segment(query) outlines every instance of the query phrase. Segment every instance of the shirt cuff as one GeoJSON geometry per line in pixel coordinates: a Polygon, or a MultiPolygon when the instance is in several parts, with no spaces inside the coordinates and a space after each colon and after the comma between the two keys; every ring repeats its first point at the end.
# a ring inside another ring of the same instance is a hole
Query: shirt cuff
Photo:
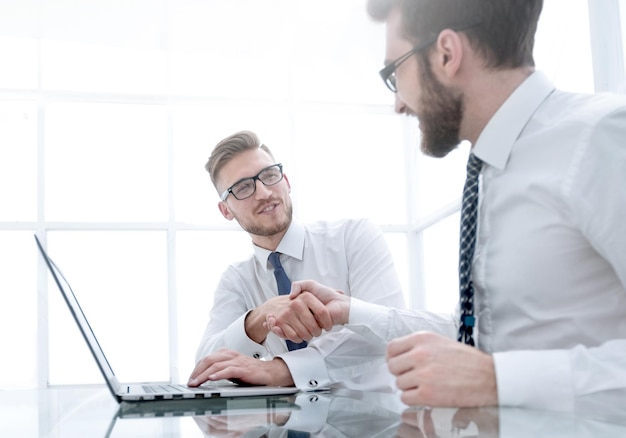
{"type": "Polygon", "coordinates": [[[493,355],[496,376],[499,405],[565,411],[571,411],[574,406],[574,396],[573,377],[568,352],[564,350],[543,350],[541,351],[515,351],[495,353],[493,355]]]}
{"type": "Polygon", "coordinates": [[[353,297],[351,299],[348,324],[351,325],[370,325],[373,320],[379,320],[386,321],[388,317],[389,308],[385,306],[363,301],[353,297]]]}
{"type": "Polygon", "coordinates": [[[269,357],[269,354],[264,346],[255,342],[248,337],[245,331],[245,319],[249,312],[247,312],[240,317],[228,326],[224,333],[225,347],[239,352],[246,355],[259,359],[269,357]]]}
{"type": "Polygon", "coordinates": [[[319,352],[314,348],[304,348],[277,355],[286,363],[295,385],[299,389],[303,391],[313,391],[322,389],[329,386],[331,383],[324,360],[319,352]]]}

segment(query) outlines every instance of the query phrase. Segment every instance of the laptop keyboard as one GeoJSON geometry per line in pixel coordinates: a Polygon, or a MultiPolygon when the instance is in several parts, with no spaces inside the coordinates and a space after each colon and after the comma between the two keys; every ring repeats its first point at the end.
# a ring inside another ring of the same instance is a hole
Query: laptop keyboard
{"type": "Polygon", "coordinates": [[[143,388],[146,393],[186,393],[191,391],[192,389],[188,387],[180,385],[166,384],[160,385],[144,385],[143,388]]]}

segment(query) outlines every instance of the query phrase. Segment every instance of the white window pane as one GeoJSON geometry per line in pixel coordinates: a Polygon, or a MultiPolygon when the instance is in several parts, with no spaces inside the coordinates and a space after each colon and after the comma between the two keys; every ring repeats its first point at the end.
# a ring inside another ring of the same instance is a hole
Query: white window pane
{"type": "Polygon", "coordinates": [[[459,300],[458,271],[459,225],[460,218],[458,212],[424,231],[423,235],[424,249],[424,276],[423,283],[426,291],[425,304],[426,310],[443,313],[452,313],[459,300]]]}
{"type": "Polygon", "coordinates": [[[21,101],[6,101],[0,103],[0,199],[2,203],[0,210],[0,221],[36,221],[37,207],[37,106],[35,102],[21,101]]]}
{"type": "Polygon", "coordinates": [[[0,231],[0,266],[2,266],[0,278],[0,287],[2,302],[0,309],[0,349],[3,353],[3,358],[0,362],[0,389],[33,388],[37,383],[37,315],[38,308],[37,291],[37,278],[36,271],[37,263],[35,242],[32,232],[22,231],[0,231]]]}
{"type": "Polygon", "coordinates": [[[58,90],[129,93],[136,94],[161,94],[166,92],[166,59],[165,52],[153,50],[115,47],[71,42],[44,40],[42,44],[42,85],[44,89],[58,90]]]}
{"type": "Polygon", "coordinates": [[[185,231],[177,233],[176,244],[176,286],[178,301],[178,353],[179,373],[181,381],[185,381],[189,376],[195,365],[195,354],[209,320],[209,314],[213,305],[214,292],[221,276],[227,266],[236,261],[243,260],[252,255],[252,244],[249,235],[242,231],[208,232],[185,231]]]}
{"type": "Polygon", "coordinates": [[[218,57],[205,53],[193,54],[172,52],[170,58],[170,93],[177,95],[207,96],[230,99],[237,98],[249,99],[254,98],[287,100],[288,93],[288,66],[285,59],[280,57],[274,58],[267,54],[257,53],[252,56],[243,56],[237,52],[218,57]]]}
{"type": "Polygon", "coordinates": [[[49,106],[46,118],[46,219],[54,221],[151,221],[168,220],[167,167],[167,121],[165,108],[141,105],[86,104],[55,104],[49,106]]]}
{"type": "MultiPolygon", "coordinates": [[[[66,232],[48,232],[47,253],[61,270],[72,288],[111,366],[120,381],[169,380],[168,338],[167,256],[165,232],[109,232],[70,231],[66,232]]],[[[50,310],[49,322],[50,360],[50,384],[103,383],[103,379],[78,329],[51,276],[49,276],[48,291],[50,310]]]]}
{"type": "Polygon", "coordinates": [[[408,308],[410,301],[409,272],[416,268],[409,265],[406,234],[402,233],[384,233],[385,237],[394,261],[394,265],[402,288],[405,304],[408,308]]]}
{"type": "Polygon", "coordinates": [[[406,170],[404,166],[404,141],[402,127],[402,118],[396,116],[344,113],[329,110],[321,112],[300,112],[296,121],[297,144],[295,148],[297,167],[291,180],[293,193],[297,195],[296,213],[305,221],[359,217],[368,217],[380,224],[391,224],[406,223],[406,170]]]}
{"type": "Polygon", "coordinates": [[[224,138],[240,130],[252,130],[271,149],[276,159],[285,163],[285,172],[289,172],[288,160],[291,154],[292,143],[290,139],[289,120],[287,110],[257,105],[238,105],[222,105],[218,108],[212,107],[177,107],[173,109],[174,167],[174,196],[176,221],[224,225],[228,223],[217,209],[219,197],[204,167],[215,145],[224,138]]]}
{"type": "Polygon", "coordinates": [[[294,92],[298,99],[304,100],[338,102],[365,103],[382,103],[392,105],[394,97],[384,85],[377,72],[383,67],[385,26],[369,19],[366,10],[366,2],[359,0],[318,0],[297,2],[296,24],[293,29],[294,92]]]}
{"type": "MultiPolygon", "coordinates": [[[[620,21],[621,33],[622,38],[621,39],[623,54],[624,70],[626,70],[626,0],[619,0],[620,21]]],[[[626,84],[622,84],[622,88],[626,91],[626,84]]]]}
{"type": "Polygon", "coordinates": [[[594,91],[593,68],[591,53],[587,0],[545,0],[536,35],[534,55],[537,68],[547,74],[557,87],[569,91],[590,93],[594,91]]]}
{"type": "Polygon", "coordinates": [[[169,12],[169,33],[171,92],[176,95],[195,95],[231,98],[251,98],[286,99],[289,86],[289,58],[291,39],[289,31],[293,22],[284,17],[291,7],[286,0],[277,1],[237,0],[208,2],[207,1],[171,2],[169,12]]]}
{"type": "Polygon", "coordinates": [[[166,73],[166,53],[163,49],[165,44],[163,27],[166,23],[164,3],[147,0],[135,0],[127,2],[100,0],[81,1],[77,0],[46,1],[37,6],[42,44],[42,82],[44,89],[71,91],[115,92],[139,94],[150,93],[165,93],[167,88],[166,73]]]}
{"type": "Polygon", "coordinates": [[[0,59],[2,59],[2,68],[0,68],[0,88],[31,89],[36,89],[38,85],[38,41],[35,39],[14,37],[0,36],[0,59]]]}
{"type": "Polygon", "coordinates": [[[50,0],[43,3],[35,0],[28,1],[36,1],[36,7],[32,12],[36,13],[35,17],[39,19],[39,32],[46,39],[61,41],[69,41],[100,45],[136,47],[137,48],[163,48],[163,27],[166,23],[166,7],[164,3],[151,0],[90,0],[86,2],[82,0],[50,0]]]}
{"type": "MultiPolygon", "coordinates": [[[[443,158],[435,158],[419,153],[417,159],[418,163],[415,172],[417,179],[415,204],[418,217],[424,217],[459,200],[462,194],[466,171],[465,169],[469,150],[468,144],[463,144],[443,158]]],[[[414,148],[419,148],[416,142],[414,148]]]]}

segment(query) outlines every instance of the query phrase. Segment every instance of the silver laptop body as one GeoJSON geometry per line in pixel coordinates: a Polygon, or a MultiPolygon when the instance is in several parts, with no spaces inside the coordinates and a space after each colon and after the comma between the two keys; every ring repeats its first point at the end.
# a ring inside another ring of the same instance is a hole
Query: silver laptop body
{"type": "Polygon", "coordinates": [[[147,383],[121,384],[116,377],[71,287],[59,269],[47,254],[37,236],[35,235],[36,243],[41,254],[88,346],[113,396],[118,402],[127,401],[183,400],[225,397],[258,396],[295,394],[300,391],[294,387],[260,386],[239,386],[227,380],[205,384],[197,388],[191,388],[184,385],[178,385],[165,382],[161,383],[147,383]]]}

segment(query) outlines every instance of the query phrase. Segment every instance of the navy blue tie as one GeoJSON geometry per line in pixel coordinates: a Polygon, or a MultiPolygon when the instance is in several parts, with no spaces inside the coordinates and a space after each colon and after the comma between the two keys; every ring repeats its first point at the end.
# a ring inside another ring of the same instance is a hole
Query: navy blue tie
{"type": "MultiPolygon", "coordinates": [[[[280,261],[280,253],[276,252],[272,252],[269,256],[269,260],[274,269],[274,275],[276,279],[278,290],[279,295],[286,295],[290,293],[291,289],[291,282],[286,274],[284,269],[280,261]]],[[[296,343],[290,340],[286,340],[287,346],[290,351],[295,350],[306,347],[309,344],[305,341],[300,343],[296,343]]]]}
{"type": "Polygon", "coordinates": [[[471,276],[471,267],[474,254],[476,235],[479,177],[483,162],[473,154],[470,154],[467,165],[467,175],[464,187],[461,211],[461,218],[459,264],[460,310],[461,311],[458,341],[474,347],[473,328],[475,324],[474,307],[474,288],[471,276]]]}

